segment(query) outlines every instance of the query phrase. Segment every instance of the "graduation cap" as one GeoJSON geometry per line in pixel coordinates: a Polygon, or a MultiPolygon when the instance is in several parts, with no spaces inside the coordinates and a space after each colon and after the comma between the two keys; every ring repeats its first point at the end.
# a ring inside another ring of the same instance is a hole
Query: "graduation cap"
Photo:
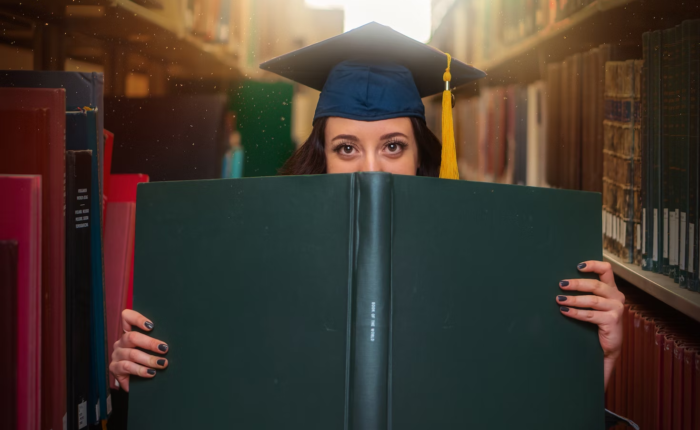
{"type": "Polygon", "coordinates": [[[485,77],[484,72],[456,60],[451,59],[450,55],[401,34],[388,27],[372,22],[343,34],[275,58],[259,65],[264,69],[320,91],[321,93],[314,117],[314,122],[318,119],[332,116],[365,121],[373,121],[401,117],[417,117],[425,120],[424,108],[421,98],[443,92],[443,122],[441,178],[458,179],[452,117],[452,97],[449,85],[458,86],[485,77]]]}

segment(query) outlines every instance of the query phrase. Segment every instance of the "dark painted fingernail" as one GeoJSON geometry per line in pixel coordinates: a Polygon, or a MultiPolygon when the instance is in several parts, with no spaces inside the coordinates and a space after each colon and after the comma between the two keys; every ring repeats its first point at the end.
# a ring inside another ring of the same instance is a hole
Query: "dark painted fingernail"
{"type": "Polygon", "coordinates": [[[566,301],[567,299],[567,297],[565,296],[560,296],[562,295],[558,296],[558,300],[561,301],[566,301]]]}
{"type": "Polygon", "coordinates": [[[144,325],[147,329],[152,330],[154,326],[154,324],[152,322],[148,321],[147,320],[144,324],[144,325]]]}
{"type": "Polygon", "coordinates": [[[160,344],[158,347],[159,350],[163,352],[166,352],[168,350],[168,346],[165,344],[160,344]]]}
{"type": "Polygon", "coordinates": [[[158,361],[157,359],[157,364],[160,366],[164,366],[165,364],[165,359],[159,359],[158,361]]]}
{"type": "Polygon", "coordinates": [[[563,312],[569,312],[569,308],[564,306],[561,306],[560,309],[563,312]]]}
{"type": "Polygon", "coordinates": [[[151,375],[155,375],[156,373],[157,372],[153,369],[149,369],[148,368],[147,373],[151,375]]]}
{"type": "Polygon", "coordinates": [[[560,286],[565,287],[569,285],[569,281],[561,281],[560,284],[560,286]]]}
{"type": "Polygon", "coordinates": [[[577,268],[580,270],[584,269],[585,267],[586,269],[586,263],[581,263],[577,265],[577,268]]]}

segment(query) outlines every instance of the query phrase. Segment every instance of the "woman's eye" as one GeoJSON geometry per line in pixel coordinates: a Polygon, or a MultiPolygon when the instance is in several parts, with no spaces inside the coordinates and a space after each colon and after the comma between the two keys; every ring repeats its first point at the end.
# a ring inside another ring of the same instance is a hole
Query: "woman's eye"
{"type": "Polygon", "coordinates": [[[352,146],[348,145],[343,145],[341,149],[341,151],[345,154],[350,154],[352,153],[354,149],[352,146]]]}
{"type": "Polygon", "coordinates": [[[387,145],[387,148],[389,152],[395,152],[399,150],[400,149],[398,144],[394,143],[391,143],[387,145]]]}

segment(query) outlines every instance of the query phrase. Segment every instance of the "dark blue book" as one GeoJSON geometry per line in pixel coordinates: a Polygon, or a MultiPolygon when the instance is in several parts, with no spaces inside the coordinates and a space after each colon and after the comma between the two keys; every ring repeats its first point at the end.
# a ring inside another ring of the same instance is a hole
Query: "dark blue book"
{"type": "Polygon", "coordinates": [[[97,140],[97,134],[96,112],[92,110],[81,110],[66,113],[66,150],[89,150],[93,151],[91,167],[91,184],[90,207],[91,220],[90,229],[91,256],[90,260],[91,306],[90,318],[91,344],[91,375],[98,384],[91,384],[94,392],[88,408],[88,414],[91,424],[101,420],[106,420],[110,412],[107,381],[107,353],[105,321],[104,286],[102,231],[101,223],[102,219],[102,208],[101,187],[102,170],[99,161],[101,150],[97,140]],[[95,412],[99,407],[99,415],[95,412]]]}

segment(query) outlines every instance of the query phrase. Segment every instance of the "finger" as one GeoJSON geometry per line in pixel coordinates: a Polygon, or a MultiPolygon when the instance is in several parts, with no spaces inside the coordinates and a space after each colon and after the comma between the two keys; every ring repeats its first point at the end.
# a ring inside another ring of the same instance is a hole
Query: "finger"
{"type": "Polygon", "coordinates": [[[594,273],[598,274],[601,281],[609,285],[615,285],[614,274],[610,263],[606,262],[591,260],[579,264],[577,267],[578,270],[585,273],[594,273]]]}
{"type": "Polygon", "coordinates": [[[120,348],[114,350],[113,357],[113,362],[126,361],[131,361],[151,368],[162,369],[167,367],[168,361],[164,358],[151,355],[139,350],[131,348],[120,348]]]}
{"type": "Polygon", "coordinates": [[[579,296],[571,296],[559,295],[557,297],[557,301],[560,305],[568,307],[590,308],[601,311],[611,311],[615,310],[620,311],[624,310],[624,305],[620,302],[616,300],[607,299],[603,297],[593,295],[579,296]]]}
{"type": "Polygon", "coordinates": [[[154,326],[152,322],[145,317],[139,313],[133,310],[129,309],[124,309],[122,312],[122,322],[124,331],[131,331],[132,327],[135,326],[148,331],[152,330],[154,326]]]}
{"type": "Polygon", "coordinates": [[[566,306],[560,306],[560,312],[566,316],[575,319],[592,323],[600,326],[603,325],[615,325],[615,316],[610,312],[593,311],[570,308],[566,306]]]}
{"type": "Polygon", "coordinates": [[[127,392],[129,392],[129,376],[127,375],[115,375],[115,378],[120,388],[127,392]]]}
{"type": "Polygon", "coordinates": [[[139,376],[145,378],[151,378],[155,376],[156,372],[154,369],[151,369],[133,362],[124,360],[126,361],[112,362],[110,365],[110,370],[113,374],[121,376],[132,375],[139,376]]]}
{"type": "Polygon", "coordinates": [[[137,332],[128,332],[123,334],[120,340],[115,345],[115,349],[122,348],[134,348],[136,347],[148,350],[161,354],[166,353],[169,349],[168,345],[159,340],[137,332]]]}
{"type": "Polygon", "coordinates": [[[570,279],[561,281],[559,285],[562,289],[570,291],[577,291],[591,293],[595,295],[610,299],[620,300],[621,293],[615,287],[594,279],[570,279]]]}

